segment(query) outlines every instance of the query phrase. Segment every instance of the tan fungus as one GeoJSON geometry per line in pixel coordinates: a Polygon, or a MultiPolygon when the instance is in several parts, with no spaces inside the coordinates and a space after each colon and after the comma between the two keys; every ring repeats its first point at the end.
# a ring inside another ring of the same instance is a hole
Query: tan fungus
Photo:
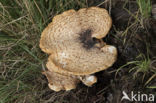
{"type": "Polygon", "coordinates": [[[110,45],[106,45],[101,39],[106,36],[111,27],[112,23],[111,17],[109,15],[107,11],[107,10],[101,8],[95,7],[91,7],[89,8],[83,8],[78,11],[73,10],[69,10],[64,12],[61,14],[55,16],[50,24],[46,27],[42,33],[40,43],[40,47],[44,52],[49,54],[50,55],[48,59],[47,66],[48,70],[44,72],[44,73],[48,79],[50,88],[55,91],[66,90],[70,90],[76,88],[77,82],[78,84],[81,80],[85,85],[90,86],[97,82],[97,78],[93,75],[90,75],[103,70],[106,69],[111,66],[116,60],[117,55],[117,51],[115,47],[110,45]]]}

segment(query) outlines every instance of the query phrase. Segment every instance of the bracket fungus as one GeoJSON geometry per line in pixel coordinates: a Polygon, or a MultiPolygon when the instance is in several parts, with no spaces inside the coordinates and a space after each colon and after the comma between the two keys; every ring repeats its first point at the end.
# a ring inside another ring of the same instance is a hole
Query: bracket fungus
{"type": "Polygon", "coordinates": [[[116,61],[117,55],[117,51],[116,47],[110,45],[106,45],[106,43],[102,42],[102,38],[104,38],[107,34],[111,27],[112,23],[112,21],[106,9],[95,7],[91,7],[89,8],[83,8],[77,11],[73,10],[69,10],[64,12],[61,14],[55,16],[50,24],[46,27],[42,33],[40,41],[40,47],[45,53],[49,54],[49,56],[48,61],[46,65],[48,69],[42,73],[46,75],[46,76],[48,80],[50,88],[55,91],[66,90],[70,90],[76,88],[77,82],[78,84],[81,80],[85,85],[89,86],[93,86],[92,85],[97,82],[97,78],[93,74],[100,71],[104,70],[111,66],[116,61]]]}

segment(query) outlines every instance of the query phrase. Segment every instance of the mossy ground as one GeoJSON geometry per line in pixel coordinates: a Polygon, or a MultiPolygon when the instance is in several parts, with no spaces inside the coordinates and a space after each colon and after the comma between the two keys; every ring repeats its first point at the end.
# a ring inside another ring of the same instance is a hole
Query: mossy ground
{"type": "MultiPolygon", "coordinates": [[[[152,6],[155,2],[154,0],[149,2],[146,0],[78,0],[0,0],[0,103],[121,103],[122,92],[123,90],[127,92],[134,91],[136,92],[139,91],[142,93],[155,93],[156,85],[156,46],[155,48],[156,40],[156,21],[153,17],[155,16],[151,12],[152,6]],[[112,17],[113,21],[113,25],[110,31],[108,36],[103,40],[108,43],[116,46],[118,50],[118,58],[115,64],[107,70],[97,73],[96,74],[99,80],[96,84],[91,87],[87,87],[80,83],[77,88],[74,90],[66,92],[64,91],[58,92],[54,92],[49,89],[47,85],[47,79],[40,73],[45,67],[46,60],[48,55],[42,52],[39,47],[39,41],[41,33],[51,20],[56,15],[66,10],[73,9],[77,10],[84,7],[90,7],[93,6],[98,6],[107,9],[112,17]]],[[[128,101],[123,101],[126,103],[128,101]]]]}

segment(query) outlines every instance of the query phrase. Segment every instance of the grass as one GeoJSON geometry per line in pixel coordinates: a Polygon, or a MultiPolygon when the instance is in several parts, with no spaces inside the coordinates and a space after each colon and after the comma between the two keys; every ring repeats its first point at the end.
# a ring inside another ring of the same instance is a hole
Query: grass
{"type": "Polygon", "coordinates": [[[137,60],[138,58],[139,60],[131,62],[130,65],[131,63],[137,65],[135,67],[131,68],[130,72],[134,70],[136,70],[135,74],[140,73],[138,72],[147,73],[148,72],[150,68],[151,60],[150,61],[149,57],[145,57],[145,55],[144,54],[140,54],[137,58],[136,56],[137,60]]]}
{"type": "MultiPolygon", "coordinates": [[[[127,27],[123,33],[122,32],[122,36],[124,36],[123,41],[122,41],[124,45],[128,44],[128,43],[130,40],[131,39],[127,40],[126,36],[127,38],[128,33],[130,33],[130,31],[133,31],[133,33],[131,33],[131,37],[134,37],[134,34],[136,34],[138,29],[146,29],[147,31],[147,27],[145,27],[144,20],[148,20],[150,18],[151,14],[151,1],[149,0],[136,0],[136,2],[138,6],[138,11],[134,13],[133,13],[128,9],[126,7],[127,3],[128,5],[128,0],[127,0],[124,5],[123,7],[131,16],[132,17],[135,19],[132,23],[128,23],[127,27]],[[135,28],[134,30],[132,29],[135,28]]],[[[145,83],[146,86],[150,81],[156,77],[156,74],[155,67],[151,67],[152,62],[156,60],[151,60],[148,53],[147,54],[147,55],[140,53],[136,58],[136,60],[130,61],[123,65],[117,69],[116,74],[117,75],[119,71],[123,68],[128,67],[126,66],[130,66],[130,68],[129,72],[133,72],[132,74],[135,80],[136,76],[137,78],[138,73],[143,73],[143,80],[146,74],[147,76],[150,73],[154,74],[150,77],[149,78],[145,83]]],[[[149,52],[149,49],[146,51],[149,52]]],[[[147,45],[146,41],[145,42],[147,45]]]]}
{"type": "Polygon", "coordinates": [[[42,65],[45,60],[46,55],[42,53],[38,46],[41,32],[47,25],[51,20],[53,16],[66,10],[74,8],[74,9],[78,9],[81,7],[85,7],[85,0],[78,1],[70,0],[10,0],[12,1],[4,0],[0,0],[0,56],[0,74],[1,72],[0,79],[0,103],[18,103],[26,102],[29,103],[37,103],[40,101],[35,98],[37,98],[41,95],[35,95],[42,90],[42,86],[39,80],[40,78],[41,80],[41,75],[42,65]]]}
{"type": "MultiPolygon", "coordinates": [[[[148,55],[146,57],[144,54],[140,53],[140,55],[136,57],[136,60],[130,61],[118,68],[116,72],[116,77],[118,73],[121,69],[126,68],[128,68],[129,65],[129,73],[133,72],[132,73],[133,79],[134,79],[138,78],[138,74],[141,73],[142,73],[142,82],[144,82],[145,76],[150,74],[151,76],[148,78],[144,84],[146,87],[148,83],[149,84],[152,80],[156,78],[156,72],[155,67],[152,66],[153,63],[155,63],[155,60],[151,60],[148,55]]],[[[149,88],[152,87],[151,88],[154,86],[148,86],[149,88]]],[[[140,79],[140,74],[139,77],[140,79]]]]}
{"type": "Polygon", "coordinates": [[[152,9],[151,4],[151,0],[137,0],[137,3],[139,7],[139,10],[141,14],[142,18],[145,18],[143,19],[148,18],[149,18],[151,14],[150,15],[151,11],[151,7],[152,9]]]}
{"type": "MultiPolygon", "coordinates": [[[[134,80],[137,80],[137,78],[142,78],[142,82],[146,88],[152,89],[156,89],[156,86],[154,85],[150,85],[150,84],[154,79],[155,81],[156,75],[156,68],[153,66],[152,65],[156,62],[155,57],[149,57],[149,55],[148,53],[150,52],[148,48],[147,52],[148,52],[147,54],[139,53],[139,54],[134,60],[130,61],[129,61],[125,64],[121,66],[116,70],[115,77],[117,76],[118,72],[122,69],[128,69],[128,71],[132,76],[134,80]],[[153,58],[155,59],[150,59],[153,58]]],[[[122,36],[124,36],[122,42],[125,46],[130,43],[127,42],[131,42],[131,39],[127,39],[127,35],[131,34],[130,35],[130,37],[135,37],[133,36],[138,35],[137,32],[137,30],[141,29],[146,31],[149,28],[145,26],[150,24],[148,24],[149,20],[151,16],[151,10],[152,6],[151,4],[151,0],[136,0],[136,4],[138,5],[138,11],[134,12],[132,12],[127,8],[127,4],[131,1],[127,0],[126,0],[124,6],[123,5],[124,10],[126,10],[129,14],[130,15],[134,18],[134,21],[132,23],[130,19],[129,21],[130,21],[127,26],[125,30],[125,31],[122,32],[122,36]]],[[[149,32],[145,32],[148,33],[145,35],[149,35],[149,32]]],[[[147,43],[145,39],[145,44],[147,44],[147,43]]],[[[146,46],[147,48],[147,45],[146,46]]]]}
{"type": "Polygon", "coordinates": [[[136,0],[138,5],[141,16],[140,18],[140,22],[143,28],[144,27],[146,26],[143,24],[149,24],[147,23],[149,18],[151,15],[151,11],[152,7],[151,4],[151,0],[136,0]]]}

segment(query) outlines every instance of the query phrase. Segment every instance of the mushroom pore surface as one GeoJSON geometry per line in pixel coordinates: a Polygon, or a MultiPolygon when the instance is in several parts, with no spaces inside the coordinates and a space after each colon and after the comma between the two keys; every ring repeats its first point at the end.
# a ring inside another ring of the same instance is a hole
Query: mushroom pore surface
{"type": "Polygon", "coordinates": [[[112,65],[115,61],[116,60],[117,52],[116,48],[114,46],[106,45],[102,47],[97,47],[96,44],[99,44],[98,40],[106,36],[111,27],[112,23],[112,21],[107,11],[104,9],[96,7],[92,7],[90,8],[85,8],[78,10],[80,11],[70,10],[66,11],[61,14],[55,16],[50,24],[46,27],[42,33],[40,42],[40,46],[42,50],[50,55],[47,64],[48,69],[54,72],[64,74],[81,75],[85,75],[92,74],[99,71],[106,69],[112,65]]]}

